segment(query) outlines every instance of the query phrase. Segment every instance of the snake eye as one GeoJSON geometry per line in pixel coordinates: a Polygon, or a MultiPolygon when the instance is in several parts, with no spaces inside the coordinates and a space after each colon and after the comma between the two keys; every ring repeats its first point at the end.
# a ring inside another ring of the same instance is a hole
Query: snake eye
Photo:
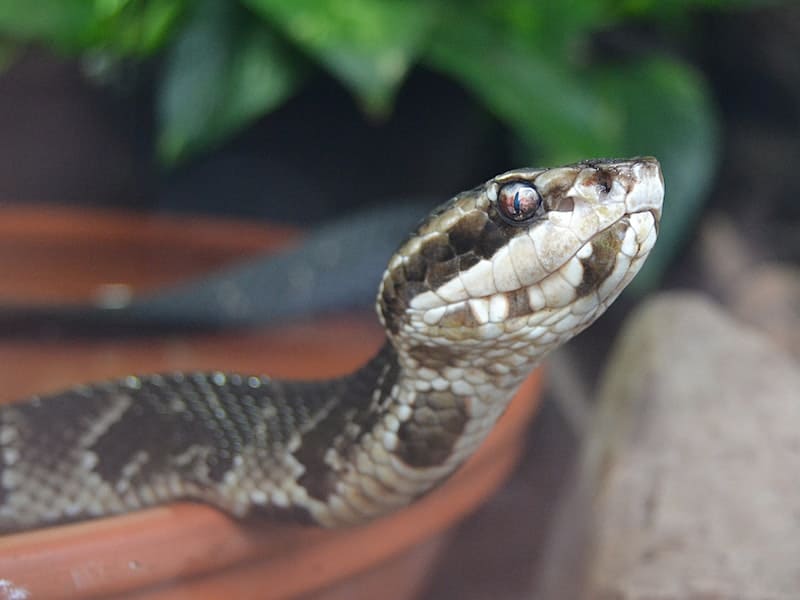
{"type": "Polygon", "coordinates": [[[513,182],[505,185],[498,192],[497,206],[500,213],[504,218],[513,224],[521,224],[525,223],[534,217],[542,202],[541,196],[534,186],[526,182],[513,182]]]}

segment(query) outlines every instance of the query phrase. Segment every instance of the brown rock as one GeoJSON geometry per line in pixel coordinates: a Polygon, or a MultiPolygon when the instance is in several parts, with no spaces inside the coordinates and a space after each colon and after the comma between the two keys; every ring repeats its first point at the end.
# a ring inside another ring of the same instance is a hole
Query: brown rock
{"type": "Polygon", "coordinates": [[[645,600],[734,598],[751,600],[800,598],[800,367],[789,355],[699,295],[670,294],[651,301],[630,319],[613,353],[602,385],[598,415],[587,438],[580,473],[554,531],[549,559],[542,574],[539,597],[645,600]]]}

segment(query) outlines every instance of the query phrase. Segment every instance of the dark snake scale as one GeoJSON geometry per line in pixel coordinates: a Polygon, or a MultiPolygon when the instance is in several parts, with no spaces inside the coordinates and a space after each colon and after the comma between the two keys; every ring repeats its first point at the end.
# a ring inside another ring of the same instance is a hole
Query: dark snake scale
{"type": "Polygon", "coordinates": [[[59,394],[30,398],[0,407],[0,531],[11,532],[122,513],[184,498],[209,503],[237,517],[268,516],[330,527],[360,523],[405,506],[451,474],[479,446],[527,374],[551,351],[593,323],[635,275],[655,243],[664,191],[659,165],[654,158],[595,160],[557,168],[512,170],[457,196],[433,211],[391,258],[379,287],[377,309],[388,339],[376,357],[355,373],[332,380],[307,382],[215,372],[135,376],[77,387],[59,394]]]}

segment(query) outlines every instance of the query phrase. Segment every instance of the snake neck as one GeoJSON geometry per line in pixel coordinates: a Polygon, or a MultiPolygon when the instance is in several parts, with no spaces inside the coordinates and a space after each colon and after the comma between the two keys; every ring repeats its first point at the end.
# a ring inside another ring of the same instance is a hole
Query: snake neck
{"type": "Polygon", "coordinates": [[[328,419],[343,419],[342,423],[320,423],[304,442],[305,454],[297,457],[304,465],[317,465],[318,469],[308,469],[299,482],[322,503],[311,503],[313,520],[328,526],[355,523],[400,507],[426,492],[458,468],[483,440],[506,407],[530,366],[515,368],[499,374],[481,367],[460,366],[442,353],[425,351],[425,363],[387,342],[373,359],[356,372],[339,381],[344,410],[331,410],[328,419]]]}
{"type": "Polygon", "coordinates": [[[308,520],[330,527],[360,523],[406,505],[435,486],[458,468],[483,440],[505,408],[527,370],[520,369],[498,374],[481,367],[459,367],[456,358],[439,352],[417,350],[417,359],[403,347],[397,348],[391,340],[386,342],[374,358],[356,372],[319,387],[319,382],[274,382],[275,391],[287,398],[324,397],[305,423],[298,447],[292,449],[292,463],[302,467],[291,495],[308,514],[308,520]]]}

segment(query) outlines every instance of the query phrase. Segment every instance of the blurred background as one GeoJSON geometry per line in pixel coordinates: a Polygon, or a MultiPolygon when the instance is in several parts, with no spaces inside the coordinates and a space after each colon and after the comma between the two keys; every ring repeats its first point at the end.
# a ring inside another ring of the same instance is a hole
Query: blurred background
{"type": "Polygon", "coordinates": [[[789,2],[699,0],[607,2],[597,0],[464,2],[314,1],[249,0],[232,2],[170,0],[41,1],[32,6],[7,0],[0,7],[1,112],[0,198],[4,201],[97,206],[236,215],[311,225],[367,204],[403,202],[415,198],[444,199],[516,164],[552,165],[594,156],[656,155],[662,162],[669,185],[669,205],[658,250],[634,285],[640,290],[654,285],[690,239],[703,212],[720,209],[789,258],[798,253],[786,217],[797,217],[785,191],[792,182],[782,174],[797,156],[798,98],[797,9],[789,2]]]}
{"type": "MultiPolygon", "coordinates": [[[[551,397],[530,432],[529,451],[511,483],[454,534],[453,552],[438,562],[421,598],[518,598],[528,587],[566,464],[574,457],[585,407],[619,325],[634,304],[659,289],[690,287],[717,299],[741,319],[759,327],[787,352],[800,357],[800,235],[795,173],[800,162],[800,7],[797,2],[754,0],[493,0],[235,0],[39,0],[35,3],[4,0],[0,12],[0,220],[24,213],[26,228],[40,220],[29,215],[60,215],[73,227],[102,215],[163,215],[179,230],[184,216],[243,221],[233,235],[246,246],[241,256],[253,256],[271,241],[244,242],[258,227],[283,241],[290,231],[307,231],[372,207],[437,203],[500,172],[522,165],[547,166],[592,157],[654,155],[662,162],[668,192],[659,244],[624,298],[552,368],[551,397]],[[509,515],[522,512],[534,516],[523,529],[509,515]]],[[[23,271],[31,249],[5,230],[0,261],[7,274],[23,271]]],[[[0,300],[40,302],[32,286],[21,296],[7,278],[0,300]]],[[[239,251],[226,250],[221,258],[199,259],[190,274],[236,259],[239,251]]],[[[26,330],[27,340],[62,336],[56,322],[26,330]]],[[[371,305],[372,297],[360,291],[337,308],[371,305]]],[[[45,280],[46,301],[76,299],[51,288],[62,284],[45,280]]],[[[155,268],[169,250],[160,247],[136,268],[155,268]]],[[[180,280],[177,266],[167,275],[180,280]]]]}

